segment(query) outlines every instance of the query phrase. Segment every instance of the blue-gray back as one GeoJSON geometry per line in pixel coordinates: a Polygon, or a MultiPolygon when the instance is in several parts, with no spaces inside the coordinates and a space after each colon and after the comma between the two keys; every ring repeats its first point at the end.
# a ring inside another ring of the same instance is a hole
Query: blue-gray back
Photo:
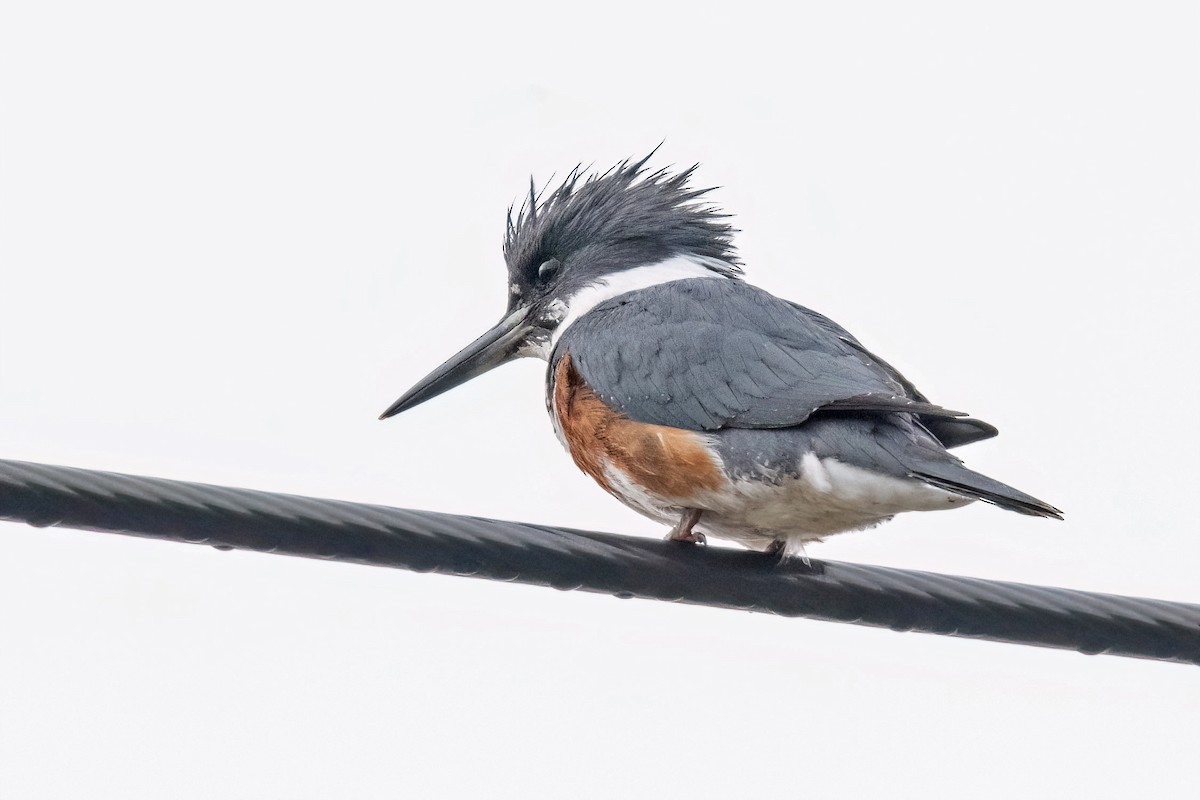
{"type": "Polygon", "coordinates": [[[550,363],[569,351],[583,379],[612,407],[636,421],[694,430],[716,430],[722,428],[778,428],[801,424],[817,410],[915,412],[928,419],[962,416],[927,402],[895,369],[873,356],[833,321],[740,281],[717,278],[699,278],[672,282],[624,294],[598,305],[565,330],[550,363]]]}

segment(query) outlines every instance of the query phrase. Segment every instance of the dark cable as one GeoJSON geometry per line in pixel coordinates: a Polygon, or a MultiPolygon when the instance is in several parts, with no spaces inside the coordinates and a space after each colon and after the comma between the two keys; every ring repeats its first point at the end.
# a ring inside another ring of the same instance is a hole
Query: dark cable
{"type": "Polygon", "coordinates": [[[1200,664],[1200,606],[837,562],[783,563],[763,554],[717,547],[706,548],[642,538],[369,505],[13,461],[0,461],[0,518],[40,526],[62,526],[243,549],[482,578],[737,609],[1074,650],[1200,664]]]}

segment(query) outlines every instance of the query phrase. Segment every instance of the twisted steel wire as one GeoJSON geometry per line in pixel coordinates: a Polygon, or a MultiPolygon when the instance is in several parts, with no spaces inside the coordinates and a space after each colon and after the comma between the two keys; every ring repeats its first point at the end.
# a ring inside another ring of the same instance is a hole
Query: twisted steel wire
{"type": "Polygon", "coordinates": [[[1023,644],[1200,664],[1200,605],[1135,598],[837,562],[783,563],[763,554],[723,548],[703,548],[649,539],[354,503],[14,461],[0,461],[0,518],[40,526],[59,526],[415,570],[679,602],[1023,644]]]}

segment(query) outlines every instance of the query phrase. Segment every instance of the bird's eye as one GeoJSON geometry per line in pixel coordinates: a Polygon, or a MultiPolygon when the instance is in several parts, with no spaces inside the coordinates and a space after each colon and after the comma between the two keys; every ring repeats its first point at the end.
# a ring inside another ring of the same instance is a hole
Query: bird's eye
{"type": "Polygon", "coordinates": [[[557,259],[551,258],[542,263],[538,270],[538,276],[540,280],[546,280],[555,274],[561,266],[561,262],[557,259]]]}

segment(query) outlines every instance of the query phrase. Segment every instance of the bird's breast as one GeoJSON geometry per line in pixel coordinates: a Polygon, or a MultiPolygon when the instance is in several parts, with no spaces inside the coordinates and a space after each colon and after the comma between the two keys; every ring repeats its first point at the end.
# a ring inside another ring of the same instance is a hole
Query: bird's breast
{"type": "Polygon", "coordinates": [[[568,352],[564,352],[552,369],[549,391],[549,406],[557,434],[579,468],[620,499],[638,505],[649,503],[659,506],[687,505],[689,500],[724,489],[728,483],[726,473],[709,437],[693,431],[633,421],[612,409],[596,391],[584,381],[568,352]]]}

